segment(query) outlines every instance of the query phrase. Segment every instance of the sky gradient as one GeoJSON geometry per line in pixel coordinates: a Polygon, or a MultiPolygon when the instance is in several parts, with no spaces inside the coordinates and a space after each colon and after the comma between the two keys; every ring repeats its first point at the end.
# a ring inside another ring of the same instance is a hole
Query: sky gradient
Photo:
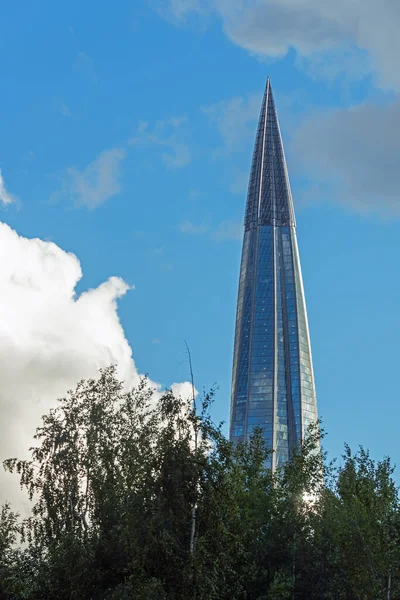
{"type": "MultiPolygon", "coordinates": [[[[191,349],[196,387],[200,390],[219,384],[213,414],[216,420],[228,421],[236,302],[246,190],[260,104],[267,74],[271,77],[288,163],[297,221],[297,232],[307,302],[319,411],[328,434],[325,446],[333,456],[342,453],[343,443],[367,446],[376,458],[387,454],[400,463],[396,432],[400,413],[397,391],[400,321],[398,174],[400,170],[400,77],[395,58],[400,50],[400,13],[391,0],[322,2],[315,0],[208,0],[132,1],[61,4],[43,0],[38,3],[7,4],[0,21],[1,74],[0,179],[1,221],[11,227],[0,230],[2,296],[0,326],[3,428],[30,431],[41,413],[80,377],[94,375],[99,366],[121,361],[123,377],[133,382],[139,371],[164,386],[189,379],[184,339],[191,349]]],[[[20,448],[10,438],[0,446],[4,458],[20,448]]]]}

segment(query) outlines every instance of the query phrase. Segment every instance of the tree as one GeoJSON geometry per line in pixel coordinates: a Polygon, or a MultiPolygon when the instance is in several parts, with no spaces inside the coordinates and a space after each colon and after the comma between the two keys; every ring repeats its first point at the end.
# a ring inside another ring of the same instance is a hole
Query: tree
{"type": "Polygon", "coordinates": [[[11,600],[13,587],[15,589],[17,583],[15,577],[17,571],[18,559],[19,553],[14,547],[19,537],[20,530],[18,522],[18,516],[12,512],[9,504],[7,503],[0,509],[0,600],[11,600]]]}
{"type": "Polygon", "coordinates": [[[362,448],[354,456],[347,447],[342,466],[328,465],[319,450],[322,433],[318,424],[311,427],[303,443],[280,471],[274,474],[266,467],[269,452],[261,430],[254,430],[248,442],[233,446],[210,418],[213,391],[199,400],[197,412],[193,399],[176,398],[169,390],[158,400],[146,379],[141,380],[137,388],[125,393],[113,366],[100,372],[99,378],[81,382],[48,413],[36,433],[30,461],[6,460],[5,467],[17,473],[32,502],[32,514],[22,521],[5,505],[0,515],[0,600],[78,599],[83,600],[185,600],[274,600],[283,599],[375,600],[400,598],[400,525],[397,489],[393,481],[393,470],[388,459],[375,463],[362,448]]]}
{"type": "Polygon", "coordinates": [[[36,433],[37,446],[31,449],[32,457],[29,461],[8,460],[5,464],[8,470],[17,472],[33,503],[32,516],[23,523],[27,544],[25,555],[30,557],[27,577],[31,582],[29,598],[55,597],[60,598],[146,597],[173,598],[243,598],[251,569],[256,570],[253,556],[246,546],[246,539],[250,542],[265,520],[261,506],[271,488],[271,476],[262,464],[266,453],[260,434],[247,446],[234,449],[210,419],[209,410],[212,394],[204,396],[198,415],[193,412],[190,400],[176,398],[167,391],[156,404],[146,379],[132,392],[124,392],[112,367],[101,372],[98,380],[83,381],[51,410],[36,433]],[[195,553],[192,548],[192,507],[196,504],[195,553]]]}

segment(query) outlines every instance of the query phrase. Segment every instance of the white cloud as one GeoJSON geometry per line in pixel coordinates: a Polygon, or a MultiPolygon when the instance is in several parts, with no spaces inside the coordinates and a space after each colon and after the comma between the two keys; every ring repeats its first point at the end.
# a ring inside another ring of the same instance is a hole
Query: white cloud
{"type": "MultiPolygon", "coordinates": [[[[120,278],[112,277],[100,285],[77,296],[74,288],[82,276],[81,264],[76,256],[63,250],[54,243],[21,237],[6,224],[0,222],[0,255],[8,258],[0,263],[0,285],[2,292],[0,296],[0,462],[6,458],[16,456],[23,458],[32,442],[33,431],[40,423],[40,418],[62,396],[82,378],[97,377],[99,368],[117,363],[119,375],[128,388],[138,382],[138,373],[132,357],[132,352],[118,317],[117,301],[130,287],[120,278]]],[[[21,498],[18,492],[18,478],[0,472],[0,505],[7,495],[21,509],[21,498]]]]}
{"type": "Polygon", "coordinates": [[[1,170],[0,171],[0,202],[1,202],[5,205],[7,205],[13,203],[16,199],[17,198],[13,195],[6,189],[4,181],[1,170]]]}
{"type": "Polygon", "coordinates": [[[162,159],[165,164],[170,167],[179,168],[185,167],[190,162],[191,158],[191,153],[189,148],[186,144],[180,143],[176,140],[170,137],[168,140],[157,140],[156,142],[169,148],[173,153],[167,152],[162,153],[162,159]]]}
{"type": "Polygon", "coordinates": [[[143,133],[148,127],[148,122],[140,122],[138,128],[138,133],[143,133]]]}
{"type": "Polygon", "coordinates": [[[314,114],[307,117],[295,132],[290,148],[294,158],[293,162],[312,182],[314,189],[308,190],[311,196],[317,195],[341,202],[345,206],[362,213],[375,213],[388,217],[400,217],[400,201],[398,187],[398,175],[400,171],[400,140],[398,134],[400,126],[400,101],[396,100],[386,106],[380,106],[366,103],[347,109],[340,109],[314,114]]]}
{"type": "Polygon", "coordinates": [[[165,254],[165,248],[162,246],[158,246],[160,247],[156,247],[149,250],[149,255],[157,257],[162,256],[165,254]]]}
{"type": "Polygon", "coordinates": [[[199,394],[195,387],[194,388],[190,382],[185,382],[181,383],[173,383],[171,386],[171,390],[176,398],[180,397],[184,399],[193,397],[193,391],[196,397],[199,394]]]}
{"type": "Polygon", "coordinates": [[[86,77],[90,79],[94,82],[96,82],[97,78],[95,70],[95,64],[93,58],[88,55],[85,52],[79,51],[76,57],[75,64],[75,68],[86,77]]]}
{"type": "Polygon", "coordinates": [[[195,11],[202,11],[202,2],[199,0],[169,0],[170,10],[176,17],[180,18],[184,17],[189,13],[195,11]]]}
{"type": "Polygon", "coordinates": [[[64,103],[62,102],[59,107],[59,111],[62,116],[66,117],[70,117],[72,113],[71,112],[70,108],[64,103]]]}
{"type": "Polygon", "coordinates": [[[164,126],[169,124],[173,126],[175,128],[177,128],[184,124],[188,122],[188,118],[186,116],[182,116],[174,117],[175,116],[172,117],[166,121],[161,121],[160,123],[164,126]]]}
{"type": "Polygon", "coordinates": [[[90,209],[94,209],[113,197],[119,194],[121,190],[120,180],[121,174],[121,163],[125,156],[125,152],[119,148],[102,151],[103,152],[83,170],[73,167],[66,168],[62,177],[63,186],[61,191],[53,195],[54,200],[65,196],[78,206],[86,206],[90,209]]]}
{"type": "Polygon", "coordinates": [[[224,220],[226,221],[221,222],[214,232],[213,232],[212,236],[215,241],[225,241],[234,240],[232,241],[242,240],[243,236],[243,221],[224,220]]]}
{"type": "Polygon", "coordinates": [[[168,167],[175,168],[182,168],[188,165],[191,160],[191,151],[186,139],[186,134],[184,126],[189,122],[186,116],[175,116],[165,120],[158,120],[152,129],[147,122],[141,122],[138,127],[136,136],[130,137],[129,144],[147,144],[149,143],[166,148],[168,150],[161,153],[161,159],[168,167]]]}
{"type": "Polygon", "coordinates": [[[164,263],[160,264],[160,269],[165,272],[170,272],[174,269],[174,265],[171,263],[164,263]]]}
{"type": "Polygon", "coordinates": [[[315,80],[324,80],[328,82],[332,82],[340,78],[346,83],[360,81],[370,74],[372,69],[370,59],[367,52],[353,47],[338,48],[316,52],[306,56],[298,54],[296,62],[298,67],[307,72],[310,77],[315,80]]]}
{"type": "Polygon", "coordinates": [[[169,20],[177,22],[182,20],[186,20],[189,15],[195,13],[203,13],[206,6],[205,0],[161,0],[161,2],[157,0],[149,0],[149,2],[160,15],[169,20]]]}
{"type": "Polygon", "coordinates": [[[245,97],[235,97],[229,100],[223,100],[207,107],[202,107],[203,112],[206,114],[211,122],[216,125],[223,142],[223,147],[217,150],[217,154],[228,154],[242,149],[245,142],[254,136],[254,126],[258,119],[259,115],[262,98],[261,94],[254,93],[249,94],[245,97]]]}
{"type": "Polygon", "coordinates": [[[207,0],[193,2],[185,0],[171,0],[168,6],[175,19],[186,18],[191,11],[199,13],[207,11],[216,13],[221,20],[224,30],[231,41],[256,55],[280,58],[293,49],[302,57],[310,57],[314,54],[324,53],[326,60],[320,66],[325,69],[327,61],[333,62],[328,52],[340,48],[347,51],[341,58],[334,54],[333,58],[340,61],[342,69],[346,72],[350,54],[365,50],[369,56],[369,69],[377,74],[381,85],[394,87],[400,90],[400,74],[397,63],[397,58],[400,53],[400,37],[398,33],[399,16],[397,0],[338,0],[334,2],[326,0],[207,0]]]}
{"type": "Polygon", "coordinates": [[[195,224],[189,220],[187,220],[180,223],[179,230],[183,233],[191,235],[201,235],[208,234],[208,236],[211,240],[221,242],[221,241],[238,240],[242,239],[243,233],[243,223],[238,221],[228,220],[223,221],[213,229],[211,230],[207,225],[195,224]]]}
{"type": "Polygon", "coordinates": [[[193,222],[189,220],[185,220],[180,224],[179,229],[182,233],[190,234],[193,235],[197,235],[207,233],[208,229],[207,225],[194,224],[193,222]]]}
{"type": "Polygon", "coordinates": [[[251,1],[237,0],[234,4],[224,0],[216,0],[215,5],[223,20],[225,31],[232,41],[256,54],[278,57],[285,55],[292,46],[305,55],[317,50],[320,51],[346,42],[349,34],[346,15],[352,12],[350,5],[356,2],[339,0],[333,5],[325,1],[315,0],[255,0],[251,1]],[[338,14],[342,16],[340,20],[336,19],[338,14]]]}

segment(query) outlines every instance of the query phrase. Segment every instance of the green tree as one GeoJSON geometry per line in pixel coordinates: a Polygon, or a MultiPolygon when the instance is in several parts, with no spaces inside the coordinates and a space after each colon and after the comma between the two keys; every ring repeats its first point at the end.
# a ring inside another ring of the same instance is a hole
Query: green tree
{"type": "Polygon", "coordinates": [[[258,576],[257,565],[253,550],[261,545],[261,528],[265,526],[265,507],[272,489],[272,476],[264,466],[267,453],[260,434],[256,433],[249,444],[233,449],[210,418],[209,410],[212,394],[204,397],[198,414],[194,413],[191,401],[175,398],[169,391],[156,403],[145,379],[133,392],[124,392],[113,367],[103,371],[98,380],[83,381],[51,410],[36,433],[37,446],[32,449],[32,459],[27,461],[9,460],[5,463],[8,470],[17,472],[33,503],[32,516],[24,522],[27,547],[25,551],[29,598],[104,598],[108,597],[201,598],[244,598],[258,576]],[[197,518],[193,522],[193,506],[197,518]]]}
{"type": "Polygon", "coordinates": [[[0,509],[0,600],[11,600],[13,597],[12,590],[16,588],[17,583],[15,578],[17,573],[18,559],[19,553],[15,546],[20,536],[20,529],[17,515],[11,511],[10,505],[7,503],[0,509]]]}
{"type": "Polygon", "coordinates": [[[133,391],[125,392],[113,366],[102,371],[97,380],[82,381],[48,413],[36,433],[36,444],[28,461],[7,460],[6,469],[17,472],[32,502],[32,515],[21,522],[7,505],[0,514],[0,600],[127,600],[279,600],[292,599],[369,600],[400,598],[400,525],[398,496],[389,459],[375,463],[362,448],[355,456],[347,447],[342,466],[329,465],[319,450],[322,434],[318,424],[311,427],[303,443],[281,470],[274,474],[266,467],[269,452],[261,431],[255,429],[248,442],[232,446],[209,416],[213,393],[203,396],[196,409],[193,399],[178,398],[168,391],[155,401],[154,392],[144,378],[133,391]]]}

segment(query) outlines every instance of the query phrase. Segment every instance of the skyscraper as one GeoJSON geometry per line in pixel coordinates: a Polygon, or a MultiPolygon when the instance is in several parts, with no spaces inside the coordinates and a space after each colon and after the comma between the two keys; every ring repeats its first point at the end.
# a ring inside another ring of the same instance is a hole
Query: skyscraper
{"type": "Polygon", "coordinates": [[[301,442],[309,424],[317,420],[317,408],[308,324],[296,235],[294,210],[283,146],[271,85],[268,78],[261,109],[251,170],[245,214],[244,235],[239,284],[234,351],[230,427],[230,439],[235,442],[246,440],[255,426],[262,428],[268,444],[275,451],[270,458],[270,467],[276,469],[287,461],[293,448],[301,442]]]}

